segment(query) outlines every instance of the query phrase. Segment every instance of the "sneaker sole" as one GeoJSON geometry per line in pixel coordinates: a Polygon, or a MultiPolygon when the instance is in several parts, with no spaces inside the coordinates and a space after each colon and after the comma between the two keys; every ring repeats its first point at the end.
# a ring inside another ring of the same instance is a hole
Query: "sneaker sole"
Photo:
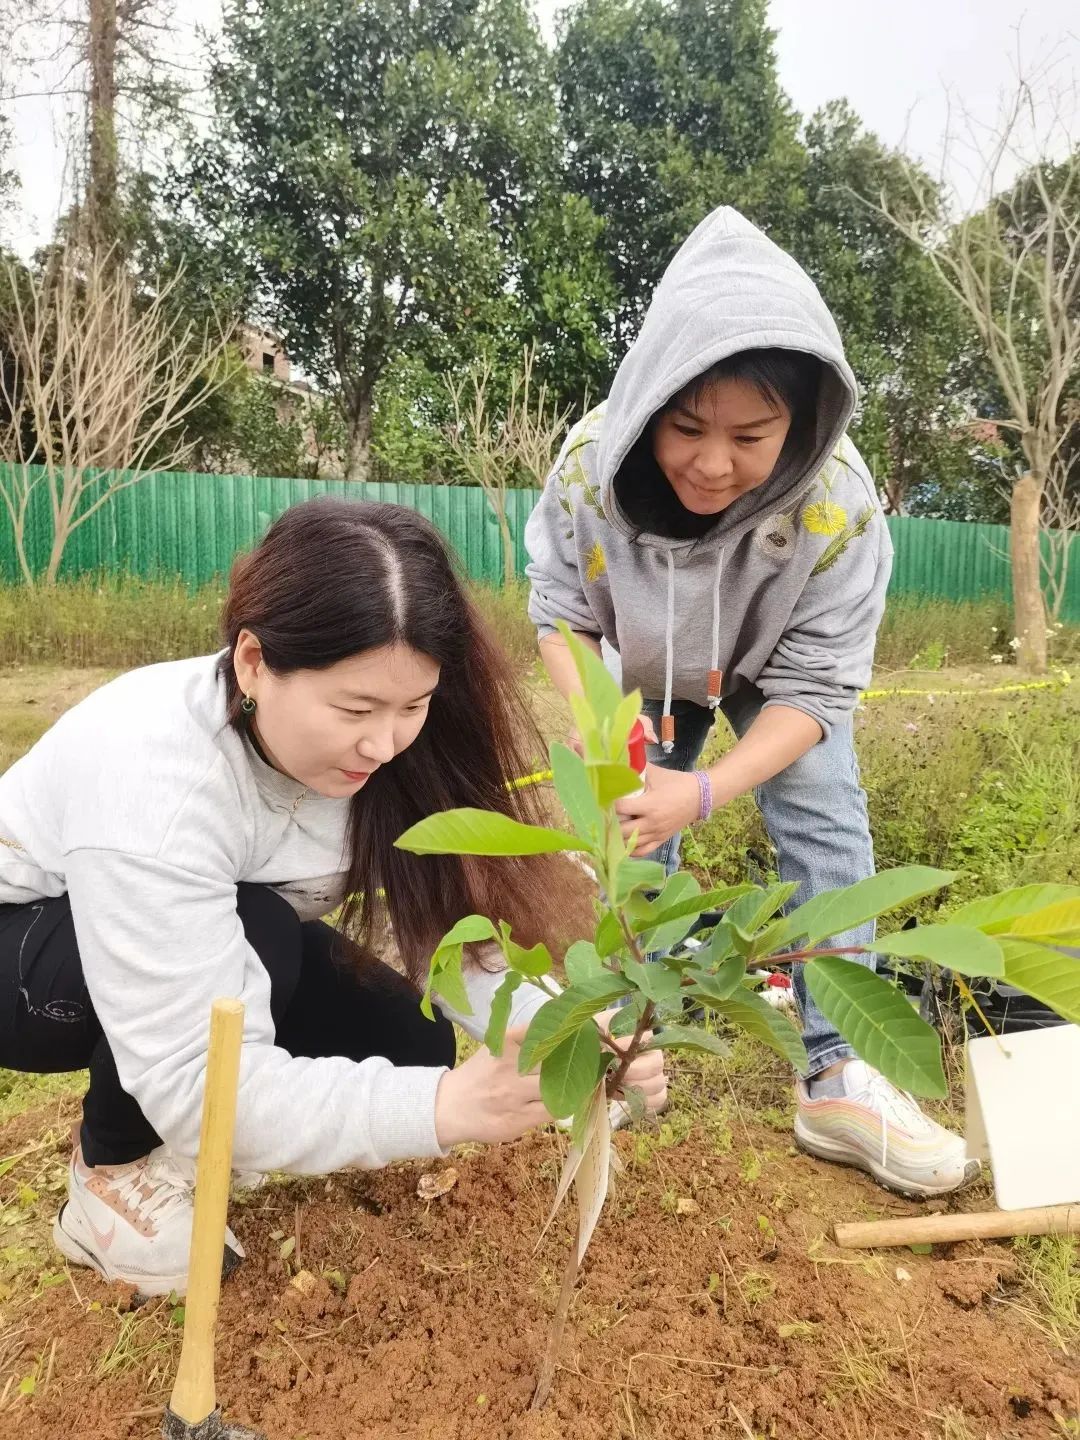
{"type": "Polygon", "coordinates": [[[981,1168],[978,1161],[970,1160],[966,1162],[964,1174],[958,1182],[937,1185],[920,1183],[897,1175],[863,1155],[837,1142],[831,1142],[802,1130],[796,1119],[795,1140],[798,1148],[815,1157],[861,1170],[868,1174],[884,1189],[913,1200],[923,1200],[953,1193],[971,1183],[978,1177],[981,1168]]]}
{"type": "MultiPolygon", "coordinates": [[[[53,1241],[56,1247],[71,1263],[91,1269],[109,1283],[133,1284],[136,1288],[135,1302],[139,1302],[171,1294],[181,1297],[187,1292],[188,1272],[179,1275],[137,1277],[121,1273],[102,1263],[100,1259],[65,1228],[62,1222],[67,1206],[66,1201],[53,1223],[53,1241]]],[[[243,1258],[227,1244],[224,1248],[222,1268],[222,1280],[227,1279],[242,1263],[243,1258]]]]}

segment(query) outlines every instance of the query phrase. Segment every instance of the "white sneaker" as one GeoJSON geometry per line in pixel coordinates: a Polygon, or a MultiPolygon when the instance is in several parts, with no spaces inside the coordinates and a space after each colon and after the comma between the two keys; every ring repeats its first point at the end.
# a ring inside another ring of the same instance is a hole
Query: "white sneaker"
{"type": "MultiPolygon", "coordinates": [[[[54,1243],[71,1262],[91,1267],[110,1282],[119,1281],[134,1285],[141,1296],[185,1294],[188,1278],[188,1260],[193,1216],[194,1162],[175,1156],[163,1145],[144,1158],[125,1165],[90,1167],[83,1162],[80,1145],[76,1142],[69,1167],[68,1198],[53,1226],[54,1243]]],[[[245,1255],[232,1230],[227,1228],[223,1266],[227,1274],[245,1255]]]]}
{"type": "Polygon", "coordinates": [[[909,1197],[924,1198],[950,1193],[978,1177],[979,1161],[967,1159],[965,1141],[924,1115],[911,1095],[896,1088],[884,1076],[861,1060],[850,1060],[843,1069],[844,1097],[811,1098],[805,1081],[797,1081],[798,1108],[795,1123],[795,1138],[801,1148],[821,1158],[854,1166],[869,1172],[882,1186],[909,1197]]]}

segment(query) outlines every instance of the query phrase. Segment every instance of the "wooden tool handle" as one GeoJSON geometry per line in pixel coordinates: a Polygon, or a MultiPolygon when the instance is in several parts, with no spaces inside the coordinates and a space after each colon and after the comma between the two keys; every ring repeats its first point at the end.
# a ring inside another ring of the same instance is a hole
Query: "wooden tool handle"
{"type": "Polygon", "coordinates": [[[244,1007],[237,999],[218,999],[212,1005],[196,1182],[182,1350],[170,1404],[176,1415],[193,1425],[203,1420],[215,1410],[214,1342],[226,1228],[244,1007]]]}
{"type": "Polygon", "coordinates": [[[838,1224],[834,1227],[835,1243],[844,1248],[872,1248],[989,1238],[1051,1234],[1066,1235],[1080,1234],[1080,1204],[1030,1209],[905,1217],[892,1220],[838,1224]]]}

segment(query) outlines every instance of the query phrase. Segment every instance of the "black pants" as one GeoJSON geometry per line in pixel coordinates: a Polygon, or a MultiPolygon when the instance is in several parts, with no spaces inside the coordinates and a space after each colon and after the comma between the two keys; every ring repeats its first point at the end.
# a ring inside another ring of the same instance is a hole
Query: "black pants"
{"type": "MultiPolygon", "coordinates": [[[[421,1015],[418,992],[399,974],[380,962],[362,958],[358,948],[321,921],[301,923],[289,903],[267,887],[240,883],[237,888],[237,910],[248,941],[271,976],[271,1011],[278,1045],[297,1057],[343,1056],[356,1061],[379,1055],[398,1065],[452,1066],[456,1057],[453,1027],[438,1013],[434,1024],[421,1015]]],[[[109,1045],[95,1014],[85,984],[67,896],[23,905],[0,905],[0,1066],[35,1074],[90,1069],[90,1082],[84,1101],[81,1141],[87,1165],[123,1164],[147,1154],[162,1142],[134,1100],[122,1089],[109,1045]]],[[[145,1022],[152,1026],[156,1019],[148,1009],[145,1022]]]]}

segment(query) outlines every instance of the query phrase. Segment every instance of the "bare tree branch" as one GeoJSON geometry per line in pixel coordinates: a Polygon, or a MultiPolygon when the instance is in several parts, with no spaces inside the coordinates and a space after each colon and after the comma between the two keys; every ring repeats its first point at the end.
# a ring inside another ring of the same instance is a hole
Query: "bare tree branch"
{"type": "Polygon", "coordinates": [[[36,579],[26,548],[26,527],[32,495],[40,485],[48,492],[52,542],[43,582],[55,584],[69,537],[119,491],[137,483],[150,465],[158,471],[179,468],[190,450],[182,424],[226,382],[228,334],[214,323],[201,331],[177,318],[168,303],[181,278],[179,272],[148,295],[138,294],[129,276],[110,253],[84,254],[72,245],[57,254],[40,274],[27,277],[6,266],[12,296],[8,343],[11,360],[8,376],[0,366],[0,392],[9,418],[0,435],[0,496],[12,522],[20,568],[27,585],[36,579]]]}
{"type": "MultiPolygon", "coordinates": [[[[1046,611],[1039,581],[1040,568],[1052,614],[1060,608],[1074,525],[1067,451],[1076,448],[1077,424],[1067,398],[1080,370],[1080,150],[1069,132],[1047,66],[1031,77],[1018,70],[1014,90],[996,128],[978,127],[969,115],[963,115],[970,142],[979,158],[974,207],[950,225],[943,223],[940,187],[931,187],[913,166],[907,166],[908,191],[901,199],[882,197],[874,208],[925,254],[938,278],[971,316],[1009,413],[999,424],[1016,432],[1026,465],[1012,492],[1014,606],[1021,664],[1035,670],[1045,670],[1047,659],[1046,611]],[[1016,179],[1002,180],[1005,165],[1020,166],[1016,179]],[[1041,562],[1051,555],[1050,570],[1041,562]]],[[[951,130],[943,146],[946,158],[955,153],[957,135],[951,130]]]]}
{"type": "Polygon", "coordinates": [[[549,401],[546,383],[534,381],[535,348],[524,349],[521,366],[513,375],[505,414],[500,420],[492,411],[491,385],[493,376],[490,361],[484,356],[460,377],[445,377],[454,417],[445,434],[468,479],[483,489],[499,526],[502,543],[504,583],[511,583],[515,574],[514,542],[507,515],[507,491],[524,483],[541,487],[551,466],[560,439],[565,431],[570,409],[560,411],[549,401]]]}

